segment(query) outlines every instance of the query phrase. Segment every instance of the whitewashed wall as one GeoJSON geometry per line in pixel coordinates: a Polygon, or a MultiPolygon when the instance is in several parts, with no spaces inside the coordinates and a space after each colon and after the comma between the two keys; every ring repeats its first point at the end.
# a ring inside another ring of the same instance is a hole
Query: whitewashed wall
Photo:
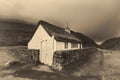
{"type": "Polygon", "coordinates": [[[55,47],[56,52],[58,50],[65,50],[78,49],[82,47],[80,45],[82,44],[78,43],[78,48],[71,48],[71,42],[68,42],[68,48],[65,49],[65,42],[56,41],[55,44],[56,42],[56,49],[55,47]]]}
{"type": "Polygon", "coordinates": [[[42,40],[45,40],[52,39],[52,37],[50,37],[43,27],[40,25],[39,26],[32,38],[28,44],[28,49],[40,49],[40,45],[42,40]]]}

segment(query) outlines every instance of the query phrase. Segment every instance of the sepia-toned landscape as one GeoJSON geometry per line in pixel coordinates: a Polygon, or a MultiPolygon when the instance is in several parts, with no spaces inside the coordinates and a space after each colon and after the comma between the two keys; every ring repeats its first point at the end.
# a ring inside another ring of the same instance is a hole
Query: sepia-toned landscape
{"type": "Polygon", "coordinates": [[[0,0],[0,80],[120,80],[120,13],[120,1],[116,0],[89,0],[91,1],[85,0],[28,0],[0,0]]]}

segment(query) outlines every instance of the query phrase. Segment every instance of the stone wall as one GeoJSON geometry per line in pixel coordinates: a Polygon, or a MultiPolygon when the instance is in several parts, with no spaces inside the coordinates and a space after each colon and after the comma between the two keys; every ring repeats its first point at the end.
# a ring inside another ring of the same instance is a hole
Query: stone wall
{"type": "Polygon", "coordinates": [[[34,64],[38,63],[39,59],[39,50],[35,50],[21,49],[0,49],[0,56],[1,54],[0,59],[0,66],[4,66],[9,63],[13,61],[15,61],[26,64],[34,64]]]}
{"type": "Polygon", "coordinates": [[[85,61],[84,60],[89,58],[90,54],[91,55],[95,56],[92,54],[98,51],[97,50],[96,48],[87,48],[89,49],[85,49],[79,50],[81,49],[75,50],[70,50],[58,51],[54,52],[53,61],[53,66],[52,67],[57,70],[60,70],[66,66],[68,66],[68,65],[77,61],[83,61],[81,60],[85,61]]]}

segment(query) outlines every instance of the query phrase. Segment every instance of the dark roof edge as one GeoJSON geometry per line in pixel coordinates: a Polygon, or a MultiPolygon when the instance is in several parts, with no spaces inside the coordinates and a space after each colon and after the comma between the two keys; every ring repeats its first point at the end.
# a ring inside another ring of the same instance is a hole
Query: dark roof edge
{"type": "Polygon", "coordinates": [[[37,26],[41,24],[41,25],[45,23],[56,27],[58,28],[65,29],[61,27],[50,23],[46,21],[42,20],[39,21],[37,26]]]}
{"type": "Polygon", "coordinates": [[[51,25],[53,25],[47,22],[48,21],[41,20],[37,23],[37,27],[41,24],[45,30],[51,38],[53,35],[50,34],[46,29],[47,28],[44,28],[44,24],[43,26],[42,24],[46,23],[51,25]]]}

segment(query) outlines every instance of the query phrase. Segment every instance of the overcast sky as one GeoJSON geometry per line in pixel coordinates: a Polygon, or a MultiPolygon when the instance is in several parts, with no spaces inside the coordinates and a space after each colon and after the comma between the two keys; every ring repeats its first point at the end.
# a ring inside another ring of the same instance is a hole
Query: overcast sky
{"type": "Polygon", "coordinates": [[[70,28],[75,31],[83,33],[87,35],[97,41],[101,41],[111,37],[120,36],[120,5],[120,1],[118,0],[0,0],[0,18],[4,18],[17,19],[24,20],[36,23],[40,20],[45,20],[51,23],[59,25],[63,27],[65,27],[66,23],[67,20],[69,23],[70,28]]]}

